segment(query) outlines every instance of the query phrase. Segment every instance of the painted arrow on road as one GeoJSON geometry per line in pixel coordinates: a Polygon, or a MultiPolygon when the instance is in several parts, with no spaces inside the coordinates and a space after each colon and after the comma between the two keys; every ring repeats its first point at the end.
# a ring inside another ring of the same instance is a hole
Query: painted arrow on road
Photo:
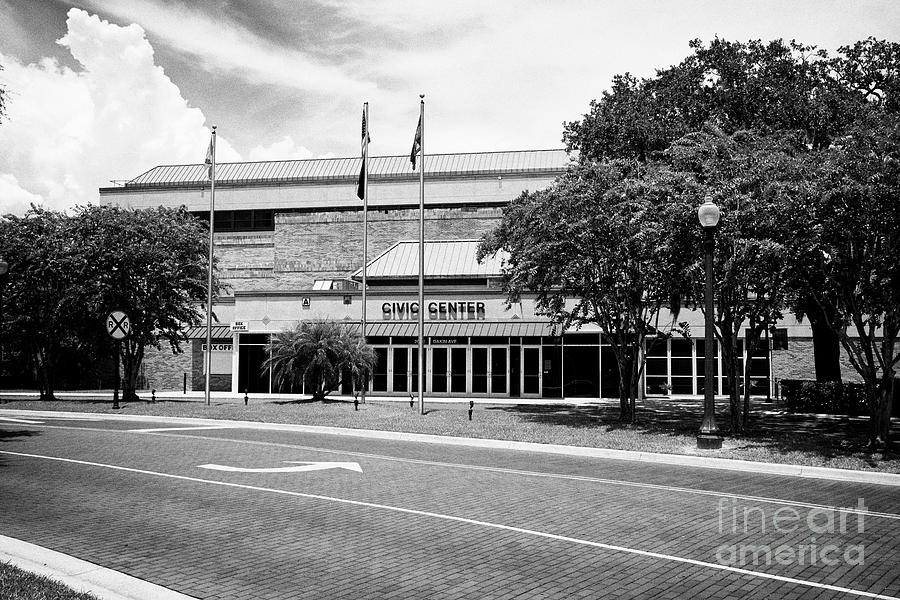
{"type": "Polygon", "coordinates": [[[211,464],[199,465],[199,468],[230,472],[253,473],[284,473],[303,472],[332,469],[345,469],[362,473],[362,470],[358,463],[352,462],[312,462],[308,463],[297,461],[283,461],[287,463],[295,464],[298,466],[266,468],[248,468],[211,464]]]}

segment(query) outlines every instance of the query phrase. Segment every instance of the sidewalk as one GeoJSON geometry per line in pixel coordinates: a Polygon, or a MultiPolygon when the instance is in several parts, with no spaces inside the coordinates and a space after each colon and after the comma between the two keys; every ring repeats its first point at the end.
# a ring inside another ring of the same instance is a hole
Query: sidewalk
{"type": "MultiPolygon", "coordinates": [[[[441,396],[437,397],[425,396],[425,402],[431,404],[468,404],[470,400],[479,405],[553,405],[568,406],[597,405],[603,404],[618,405],[618,399],[602,398],[571,398],[567,399],[545,398],[518,398],[457,396],[453,397],[441,396]]],[[[86,390],[84,391],[55,391],[56,398],[62,400],[106,400],[113,402],[113,390],[86,390]]],[[[194,402],[205,402],[205,391],[155,391],[155,401],[194,402]]],[[[309,399],[309,394],[274,394],[253,393],[247,394],[248,402],[288,402],[309,399]]],[[[245,394],[239,393],[214,391],[210,393],[210,399],[215,402],[240,404],[244,402],[245,394]]],[[[0,399],[29,399],[36,400],[40,397],[38,392],[27,390],[17,391],[0,391],[0,399]]],[[[368,394],[365,399],[373,402],[410,403],[410,396],[393,396],[368,394]]],[[[329,394],[328,399],[337,402],[353,402],[354,396],[329,394]]],[[[152,390],[137,390],[138,397],[145,401],[151,401],[154,395],[152,390]]],[[[412,395],[413,403],[418,402],[418,395],[412,395]]]]}
{"type": "Polygon", "coordinates": [[[86,592],[92,594],[101,600],[194,600],[193,597],[176,592],[169,589],[50,549],[13,538],[0,535],[0,561],[9,563],[23,570],[54,579],[78,592],[86,592]]]}

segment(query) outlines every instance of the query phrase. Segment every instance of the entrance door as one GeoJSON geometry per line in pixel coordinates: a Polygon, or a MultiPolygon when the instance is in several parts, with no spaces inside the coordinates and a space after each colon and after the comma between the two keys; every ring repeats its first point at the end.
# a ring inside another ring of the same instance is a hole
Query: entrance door
{"type": "Polygon", "coordinates": [[[508,391],[507,386],[507,380],[508,376],[507,367],[507,347],[495,347],[490,349],[491,360],[490,367],[490,386],[489,393],[494,396],[507,395],[508,391]]]}
{"type": "Polygon", "coordinates": [[[450,349],[450,392],[454,394],[465,394],[467,390],[466,388],[467,370],[466,347],[454,347],[450,349]]]}
{"type": "Polygon", "coordinates": [[[409,392],[409,349],[405,347],[394,347],[392,350],[393,357],[392,362],[392,392],[409,392]]]}
{"type": "Polygon", "coordinates": [[[484,347],[472,347],[472,383],[471,392],[474,394],[482,394],[486,395],[488,392],[489,379],[488,356],[488,348],[484,347]]]}
{"type": "Polygon", "coordinates": [[[472,373],[471,394],[477,394],[506,396],[508,392],[508,353],[508,347],[472,347],[472,373]]]}
{"type": "Polygon", "coordinates": [[[522,348],[522,396],[539,396],[541,391],[541,349],[539,346],[522,348]]]}
{"type": "Polygon", "coordinates": [[[448,393],[448,377],[449,373],[448,364],[448,349],[445,347],[436,347],[432,349],[432,367],[431,392],[438,394],[448,393]]]}
{"type": "Polygon", "coordinates": [[[388,348],[384,347],[376,347],[374,350],[376,361],[372,376],[372,385],[371,387],[373,392],[387,392],[388,388],[388,348]]]}
{"type": "Polygon", "coordinates": [[[268,334],[242,334],[239,339],[239,359],[238,392],[259,393],[270,393],[270,375],[268,370],[263,371],[262,366],[267,356],[266,347],[268,340],[268,334]]]}

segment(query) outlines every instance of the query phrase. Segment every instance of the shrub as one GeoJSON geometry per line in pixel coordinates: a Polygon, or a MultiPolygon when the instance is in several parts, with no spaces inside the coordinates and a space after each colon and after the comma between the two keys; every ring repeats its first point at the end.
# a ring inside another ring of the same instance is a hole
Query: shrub
{"type": "Polygon", "coordinates": [[[781,402],[785,409],[791,412],[855,415],[867,414],[866,391],[864,385],[860,383],[820,382],[809,380],[786,380],[780,381],[781,397],[781,402]]]}

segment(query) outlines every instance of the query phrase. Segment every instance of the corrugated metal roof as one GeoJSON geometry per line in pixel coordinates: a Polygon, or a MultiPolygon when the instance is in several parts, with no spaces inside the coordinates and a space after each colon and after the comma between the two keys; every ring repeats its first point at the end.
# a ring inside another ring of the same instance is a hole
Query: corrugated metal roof
{"type": "MultiPolygon", "coordinates": [[[[185,337],[189,339],[206,339],[206,326],[200,326],[198,327],[190,327],[185,333],[185,337]]],[[[230,326],[218,326],[214,325],[212,328],[212,338],[232,338],[232,334],[230,326]]]]}
{"type": "MultiPolygon", "coordinates": [[[[321,181],[355,181],[359,175],[361,158],[355,157],[259,162],[223,163],[216,164],[216,184],[279,183],[321,181]]],[[[425,155],[425,174],[434,176],[548,172],[563,172],[570,161],[564,149],[556,149],[429,155],[425,155]]],[[[207,167],[204,163],[187,165],[164,165],[155,167],[127,182],[125,188],[140,187],[200,185],[208,182],[207,167]]],[[[369,180],[394,178],[418,178],[418,171],[412,171],[408,155],[369,157],[369,180]]]]}
{"type": "MultiPolygon", "coordinates": [[[[548,322],[507,321],[503,322],[477,321],[475,322],[426,322],[424,335],[430,337],[493,337],[524,336],[529,337],[548,336],[552,335],[552,325],[548,322]]],[[[375,322],[367,325],[367,337],[413,337],[418,335],[417,322],[375,322]]]]}
{"type": "MultiPolygon", "coordinates": [[[[502,251],[491,257],[486,257],[481,264],[475,259],[480,240],[425,241],[425,278],[458,278],[500,276],[502,265],[508,255],[502,251]]],[[[417,278],[419,270],[419,245],[417,241],[402,241],[396,243],[380,255],[368,263],[367,278],[390,279],[417,278]]],[[[362,269],[358,269],[351,277],[361,279],[362,269]]]]}

